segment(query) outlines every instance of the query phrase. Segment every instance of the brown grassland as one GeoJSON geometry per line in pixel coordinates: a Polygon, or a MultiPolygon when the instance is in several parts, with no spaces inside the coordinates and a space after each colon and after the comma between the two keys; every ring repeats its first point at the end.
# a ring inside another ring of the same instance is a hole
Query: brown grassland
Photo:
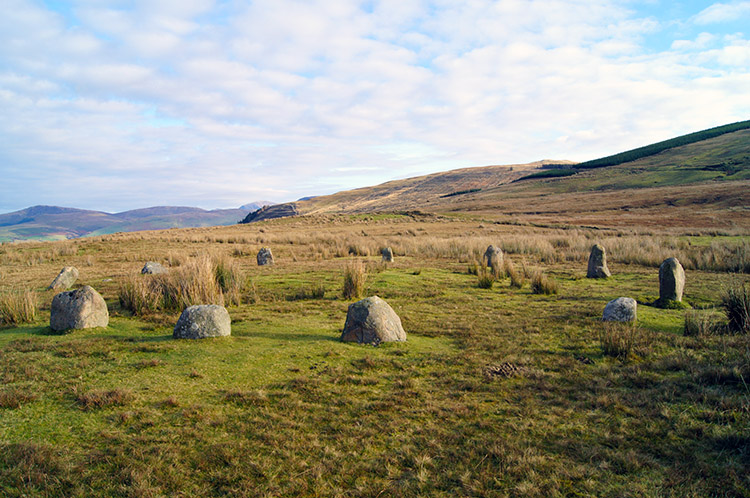
{"type": "Polygon", "coordinates": [[[4,244],[0,248],[2,292],[35,291],[42,310],[29,324],[0,329],[0,491],[9,496],[744,496],[750,489],[750,335],[683,334],[684,310],[658,310],[644,304],[658,297],[657,267],[664,258],[676,255],[687,269],[686,300],[698,313],[720,307],[722,289],[734,278],[747,279],[750,243],[741,226],[722,236],[692,228],[656,230],[562,228],[469,215],[432,215],[414,213],[293,218],[248,225],[121,234],[65,242],[4,244]],[[171,265],[170,274],[213,273],[220,263],[242,278],[229,308],[234,327],[231,338],[191,342],[170,340],[180,307],[155,305],[134,315],[119,303],[124,284],[155,279],[138,273],[147,259],[171,265]],[[349,302],[343,297],[344,273],[358,264],[364,269],[366,294],[383,296],[400,315],[409,336],[407,343],[364,347],[337,342],[349,302]],[[110,327],[54,336],[46,325],[52,293],[44,289],[64,264],[80,268],[79,284],[94,285],[110,304],[110,327]],[[491,288],[481,288],[466,268],[478,261],[490,242],[503,248],[519,289],[503,271],[491,288]],[[607,301],[625,294],[641,302],[637,326],[604,329],[598,320],[607,301]],[[613,278],[603,281],[584,279],[588,251],[595,241],[606,246],[613,278]],[[558,292],[534,294],[529,280],[541,271],[558,292]],[[262,246],[273,247],[276,265],[258,268],[254,256],[262,246]],[[395,263],[380,263],[380,248],[393,247],[395,263]]]}

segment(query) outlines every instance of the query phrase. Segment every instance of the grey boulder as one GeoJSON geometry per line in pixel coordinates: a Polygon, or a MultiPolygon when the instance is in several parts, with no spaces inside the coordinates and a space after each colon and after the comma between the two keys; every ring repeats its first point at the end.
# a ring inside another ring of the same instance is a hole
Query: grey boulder
{"type": "Polygon", "coordinates": [[[670,301],[681,302],[685,283],[685,273],[683,268],[677,258],[667,258],[660,266],[659,271],[659,294],[660,292],[659,302],[664,303],[670,301]]]}
{"type": "Polygon", "coordinates": [[[260,249],[257,255],[257,263],[259,266],[270,265],[274,265],[274,258],[270,249],[271,248],[264,247],[260,249]]]}
{"type": "Polygon", "coordinates": [[[159,262],[147,261],[141,271],[142,274],[159,274],[166,273],[167,269],[162,265],[159,262]]]}
{"type": "Polygon", "coordinates": [[[392,249],[389,247],[385,247],[387,248],[383,248],[381,252],[382,256],[382,261],[385,262],[392,262],[394,261],[394,257],[392,249]]]}
{"type": "Polygon", "coordinates": [[[483,259],[485,266],[490,267],[494,271],[499,270],[503,265],[503,260],[504,256],[501,248],[497,247],[493,245],[490,245],[485,252],[483,259]]]}
{"type": "Polygon", "coordinates": [[[79,275],[79,271],[74,267],[70,266],[68,267],[64,267],[57,276],[52,282],[47,289],[54,290],[66,290],[73,286],[79,275]]]}
{"type": "Polygon", "coordinates": [[[54,296],[51,306],[50,327],[56,331],[71,329],[82,329],[107,326],[109,317],[106,303],[100,294],[90,286],[86,285],[79,289],[60,293],[54,296]]]}
{"type": "Polygon", "coordinates": [[[183,311],[174,328],[173,335],[173,339],[198,339],[214,337],[231,336],[231,320],[228,312],[223,306],[217,305],[195,305],[187,308],[183,311]]]}
{"type": "Polygon", "coordinates": [[[634,299],[627,297],[620,297],[609,302],[605,307],[603,312],[602,321],[611,322],[611,321],[620,322],[631,322],[636,321],[637,315],[637,303],[634,299]]]}
{"type": "Polygon", "coordinates": [[[403,328],[399,317],[387,302],[376,296],[372,296],[361,300],[349,305],[344,329],[340,339],[345,342],[356,342],[362,344],[372,344],[376,345],[382,342],[397,342],[406,341],[406,333],[403,328]]]}
{"type": "Polygon", "coordinates": [[[611,274],[607,266],[606,257],[606,252],[603,246],[599,244],[595,244],[591,250],[588,262],[587,278],[607,278],[611,276],[611,274]]]}

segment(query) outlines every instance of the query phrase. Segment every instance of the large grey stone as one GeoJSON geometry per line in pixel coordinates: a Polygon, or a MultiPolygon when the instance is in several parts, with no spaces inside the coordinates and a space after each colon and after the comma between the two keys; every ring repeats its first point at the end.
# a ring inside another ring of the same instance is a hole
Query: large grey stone
{"type": "Polygon", "coordinates": [[[257,255],[257,263],[259,266],[270,265],[274,265],[274,259],[270,248],[264,247],[260,249],[257,255]]]}
{"type": "Polygon", "coordinates": [[[611,274],[607,266],[606,257],[606,252],[603,246],[596,244],[592,247],[588,262],[587,278],[607,278],[611,276],[611,274]]]}
{"type": "Polygon", "coordinates": [[[382,256],[382,261],[385,262],[392,262],[394,261],[394,257],[392,249],[389,247],[385,247],[387,248],[383,248],[381,252],[382,256]]]}
{"type": "Polygon", "coordinates": [[[50,326],[53,330],[60,331],[70,329],[81,329],[107,326],[109,317],[106,303],[100,294],[90,286],[86,285],[79,289],[60,293],[54,296],[51,306],[50,326]]]}
{"type": "Polygon", "coordinates": [[[484,255],[483,260],[485,266],[490,267],[494,271],[499,271],[503,266],[503,262],[504,256],[501,248],[497,247],[493,245],[489,245],[484,255]]]}
{"type": "Polygon", "coordinates": [[[659,272],[659,294],[660,292],[659,303],[666,303],[672,301],[681,302],[685,283],[685,273],[683,268],[679,261],[675,258],[668,258],[660,265],[659,272]]]}
{"type": "Polygon", "coordinates": [[[378,344],[382,342],[406,341],[406,333],[403,328],[399,317],[387,302],[376,296],[372,296],[349,305],[344,329],[341,336],[341,340],[347,342],[356,342],[364,344],[378,344]]]}
{"type": "Polygon", "coordinates": [[[71,267],[64,267],[57,276],[52,282],[47,289],[56,290],[66,290],[73,286],[79,275],[79,271],[75,267],[69,266],[71,267]]]}
{"type": "Polygon", "coordinates": [[[159,262],[147,261],[141,271],[142,274],[159,274],[166,273],[167,269],[162,265],[159,262]]]}
{"type": "Polygon", "coordinates": [[[603,313],[602,320],[606,321],[627,322],[636,321],[637,315],[637,303],[634,299],[627,297],[620,297],[609,302],[605,307],[603,313]]]}
{"type": "Polygon", "coordinates": [[[183,311],[176,324],[173,333],[173,339],[199,339],[212,337],[231,336],[231,320],[228,312],[223,306],[215,305],[195,305],[187,308],[183,311]]]}

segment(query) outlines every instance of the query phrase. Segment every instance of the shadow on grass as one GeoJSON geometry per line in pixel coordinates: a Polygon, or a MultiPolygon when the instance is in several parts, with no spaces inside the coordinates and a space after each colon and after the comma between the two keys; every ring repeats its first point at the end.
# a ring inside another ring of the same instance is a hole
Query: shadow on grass
{"type": "Polygon", "coordinates": [[[256,337],[281,341],[310,342],[329,341],[339,342],[340,333],[330,334],[332,335],[298,333],[278,332],[247,332],[249,333],[239,334],[235,337],[240,337],[251,338],[256,337]]]}

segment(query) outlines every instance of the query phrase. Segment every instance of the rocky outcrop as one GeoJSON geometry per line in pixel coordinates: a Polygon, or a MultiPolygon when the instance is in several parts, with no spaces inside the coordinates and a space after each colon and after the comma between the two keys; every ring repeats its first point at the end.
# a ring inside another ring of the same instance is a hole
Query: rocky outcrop
{"type": "Polygon", "coordinates": [[[195,305],[187,308],[183,311],[173,331],[173,339],[198,339],[227,336],[231,335],[231,320],[228,312],[223,306],[215,305],[195,305]]]}
{"type": "Polygon", "coordinates": [[[69,266],[71,267],[64,267],[53,281],[48,287],[48,290],[64,290],[68,289],[73,286],[79,276],[79,272],[76,267],[69,266]]]}
{"type": "Polygon", "coordinates": [[[53,297],[51,306],[50,327],[57,332],[69,329],[82,329],[107,326],[109,317],[106,303],[100,294],[88,285],[79,289],[60,293],[53,297]]]}
{"type": "Polygon", "coordinates": [[[265,206],[247,215],[240,223],[249,223],[272,219],[296,216],[299,215],[296,204],[292,202],[292,203],[279,204],[271,206],[265,206]]]}
{"type": "Polygon", "coordinates": [[[403,328],[399,317],[387,302],[376,296],[372,296],[349,305],[344,329],[340,339],[345,342],[356,342],[362,344],[372,344],[376,345],[382,342],[406,341],[406,333],[403,328]]]}

